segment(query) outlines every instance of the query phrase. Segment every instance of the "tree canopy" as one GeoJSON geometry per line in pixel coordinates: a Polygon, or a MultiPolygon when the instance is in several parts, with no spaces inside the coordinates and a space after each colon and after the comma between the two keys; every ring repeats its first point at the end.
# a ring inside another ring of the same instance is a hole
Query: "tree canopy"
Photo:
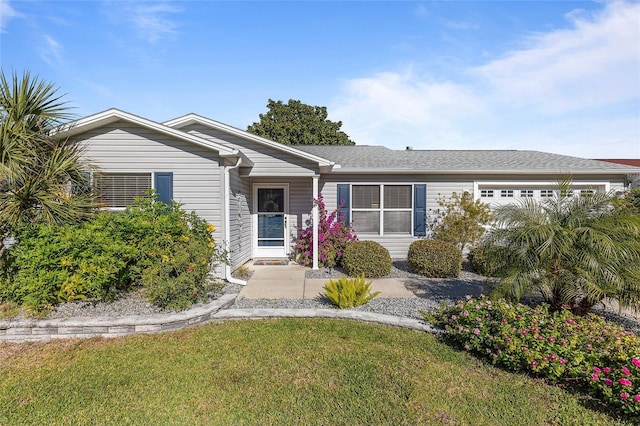
{"type": "Polygon", "coordinates": [[[269,99],[267,106],[268,112],[264,114],[259,114],[260,121],[248,126],[247,131],[256,135],[289,145],[355,145],[346,133],[340,130],[342,121],[334,122],[327,119],[327,108],[323,106],[313,106],[305,104],[298,100],[290,99],[286,104],[281,101],[276,101],[269,99]]]}

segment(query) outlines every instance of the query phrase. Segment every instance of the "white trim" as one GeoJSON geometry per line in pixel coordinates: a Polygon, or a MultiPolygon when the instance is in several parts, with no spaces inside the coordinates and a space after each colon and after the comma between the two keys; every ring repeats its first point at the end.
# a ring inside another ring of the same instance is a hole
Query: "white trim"
{"type": "Polygon", "coordinates": [[[414,224],[415,194],[415,185],[420,184],[424,184],[424,182],[393,182],[389,183],[361,182],[342,182],[349,185],[350,206],[349,211],[352,225],[354,221],[353,213],[354,209],[353,186],[379,186],[380,208],[355,208],[356,211],[369,211],[380,212],[379,219],[379,233],[369,232],[360,232],[355,230],[359,235],[368,236],[378,236],[385,237],[384,226],[384,211],[401,211],[410,213],[410,231],[407,233],[387,233],[386,236],[401,237],[413,237],[414,224]],[[384,208],[384,186],[411,186],[411,191],[410,196],[411,204],[411,208],[384,208]]]}
{"type": "Polygon", "coordinates": [[[313,236],[313,254],[312,269],[315,270],[319,269],[318,263],[319,247],[318,249],[319,241],[318,243],[319,225],[319,209],[316,200],[318,199],[319,191],[318,185],[319,181],[319,176],[313,176],[312,181],[313,186],[312,193],[313,199],[312,216],[313,230],[312,228],[313,236]]]}
{"type": "Polygon", "coordinates": [[[253,134],[211,119],[192,113],[164,122],[163,125],[173,128],[180,128],[195,123],[200,124],[240,137],[244,139],[253,141],[258,143],[295,156],[301,158],[315,162],[320,166],[332,166],[336,163],[326,159],[297,149],[289,145],[285,145],[253,134]]]}
{"type": "Polygon", "coordinates": [[[252,210],[251,214],[252,218],[252,258],[269,257],[281,258],[288,256],[290,252],[289,201],[289,183],[254,183],[252,187],[252,210]],[[271,249],[262,247],[258,248],[258,215],[257,194],[259,188],[280,188],[284,189],[284,246],[271,249]]]}
{"type": "Polygon", "coordinates": [[[113,108],[108,110],[62,125],[55,134],[57,136],[72,136],[121,120],[136,124],[176,138],[210,149],[217,151],[221,157],[235,157],[240,155],[238,150],[227,147],[221,144],[198,137],[159,123],[113,108]]]}

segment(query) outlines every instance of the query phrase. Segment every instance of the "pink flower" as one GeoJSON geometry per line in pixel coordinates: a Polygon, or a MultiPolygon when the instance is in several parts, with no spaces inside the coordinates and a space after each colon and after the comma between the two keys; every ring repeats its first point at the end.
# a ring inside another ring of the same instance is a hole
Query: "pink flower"
{"type": "Polygon", "coordinates": [[[549,358],[547,357],[543,357],[542,360],[544,361],[548,361],[549,358]]]}
{"type": "Polygon", "coordinates": [[[603,370],[604,373],[610,373],[611,371],[612,370],[608,367],[604,367],[603,370]]]}
{"type": "Polygon", "coordinates": [[[640,368],[640,359],[636,358],[632,358],[632,362],[635,366],[640,368]]]}
{"type": "Polygon", "coordinates": [[[604,379],[605,384],[608,386],[612,386],[613,383],[612,380],[607,378],[608,379],[604,379]]]}
{"type": "Polygon", "coordinates": [[[603,372],[602,371],[601,369],[596,366],[596,367],[593,368],[594,372],[599,373],[603,372]]]}
{"type": "Polygon", "coordinates": [[[640,395],[635,395],[634,399],[635,401],[640,403],[640,395]]]}
{"type": "Polygon", "coordinates": [[[480,334],[480,330],[478,328],[474,328],[473,332],[475,335],[479,335],[480,334]]]}
{"type": "Polygon", "coordinates": [[[527,334],[527,330],[522,330],[521,333],[522,335],[526,335],[527,334]]]}
{"type": "Polygon", "coordinates": [[[627,367],[622,367],[621,370],[626,376],[630,376],[631,374],[627,367]]]}
{"type": "Polygon", "coordinates": [[[533,361],[532,360],[531,365],[535,367],[536,365],[537,367],[538,363],[537,361],[533,361]]]}
{"type": "Polygon", "coordinates": [[[567,361],[564,359],[560,359],[559,362],[561,364],[566,364],[567,361]]]}
{"type": "Polygon", "coordinates": [[[599,380],[599,376],[598,375],[594,373],[595,374],[591,374],[591,378],[595,381],[598,381],[599,380]]]}
{"type": "Polygon", "coordinates": [[[551,360],[554,361],[558,358],[557,357],[555,354],[552,354],[550,357],[551,360]]]}
{"type": "Polygon", "coordinates": [[[628,394],[623,392],[623,393],[620,394],[620,396],[622,399],[626,399],[630,396],[628,394]]]}
{"type": "Polygon", "coordinates": [[[627,379],[622,378],[618,380],[619,383],[624,386],[632,386],[632,382],[631,381],[627,379]]]}
{"type": "Polygon", "coordinates": [[[552,336],[550,336],[549,339],[549,341],[553,343],[555,342],[555,338],[552,336]]]}

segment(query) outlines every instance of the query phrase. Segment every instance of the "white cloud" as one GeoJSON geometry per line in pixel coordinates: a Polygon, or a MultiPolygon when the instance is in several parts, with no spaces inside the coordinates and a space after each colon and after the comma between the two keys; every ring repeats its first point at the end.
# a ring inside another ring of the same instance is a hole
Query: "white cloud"
{"type": "Polygon", "coordinates": [[[42,44],[40,48],[41,58],[50,65],[55,67],[63,64],[63,57],[64,47],[56,40],[50,35],[44,34],[42,38],[42,44]]]}
{"type": "Polygon", "coordinates": [[[451,79],[443,80],[407,69],[386,72],[346,81],[342,93],[333,100],[330,112],[344,123],[343,128],[358,144],[378,144],[401,149],[408,145],[424,149],[531,149],[589,157],[640,157],[640,31],[640,3],[607,3],[600,12],[588,17],[583,11],[567,14],[571,28],[530,35],[526,38],[524,46],[506,53],[502,58],[462,71],[452,71],[451,79]]]}
{"type": "Polygon", "coordinates": [[[539,110],[555,113],[600,106],[606,104],[637,98],[640,85],[640,3],[632,4],[617,2],[606,6],[604,11],[591,18],[581,13],[569,13],[566,18],[573,24],[573,28],[529,36],[526,47],[509,53],[502,58],[471,70],[470,74],[475,74],[487,80],[500,98],[508,102],[537,106],[539,110]]]}
{"type": "Polygon", "coordinates": [[[181,12],[182,9],[168,2],[134,1],[120,2],[122,1],[109,1],[104,4],[110,6],[107,10],[110,16],[117,22],[124,22],[133,27],[140,38],[150,43],[155,43],[161,40],[172,37],[177,33],[178,24],[171,19],[172,15],[181,12]]]}
{"type": "Polygon", "coordinates": [[[9,0],[0,0],[0,33],[6,32],[6,28],[9,21],[14,18],[22,16],[14,9],[13,9],[9,3],[9,0]]]}

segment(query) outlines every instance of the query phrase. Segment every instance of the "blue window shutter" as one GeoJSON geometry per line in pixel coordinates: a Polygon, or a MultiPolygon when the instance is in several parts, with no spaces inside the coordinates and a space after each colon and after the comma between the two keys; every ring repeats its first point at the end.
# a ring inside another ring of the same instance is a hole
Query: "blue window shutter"
{"type": "Polygon", "coordinates": [[[157,193],[158,201],[160,201],[167,204],[171,204],[171,200],[173,199],[173,172],[154,172],[155,185],[154,186],[157,193]]]}
{"type": "Polygon", "coordinates": [[[414,187],[414,229],[413,236],[426,236],[426,184],[415,184],[414,187]]]}
{"type": "Polygon", "coordinates": [[[337,184],[337,198],[338,212],[338,216],[344,216],[344,220],[343,220],[346,225],[350,224],[350,184],[337,184]]]}

